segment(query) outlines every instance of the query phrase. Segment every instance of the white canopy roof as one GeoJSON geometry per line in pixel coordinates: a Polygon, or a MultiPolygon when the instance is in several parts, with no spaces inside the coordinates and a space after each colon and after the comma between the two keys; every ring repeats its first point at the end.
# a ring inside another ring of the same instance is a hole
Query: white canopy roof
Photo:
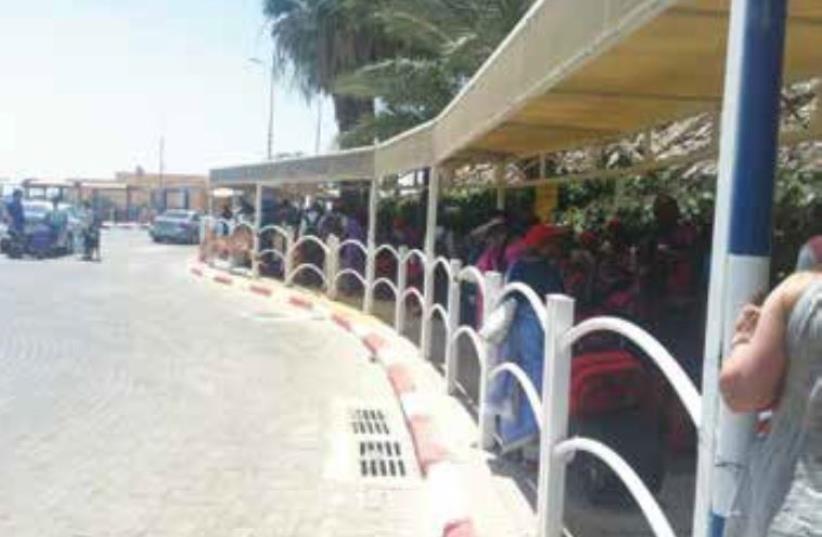
{"type": "MultiPolygon", "coordinates": [[[[534,155],[607,140],[720,107],[725,60],[729,0],[539,0],[462,91],[436,119],[378,145],[314,157],[212,170],[211,178],[215,183],[262,182],[272,184],[366,179],[451,161],[462,162],[534,155]]],[[[822,0],[791,0],[784,75],[787,83],[822,75],[822,0]]]]}

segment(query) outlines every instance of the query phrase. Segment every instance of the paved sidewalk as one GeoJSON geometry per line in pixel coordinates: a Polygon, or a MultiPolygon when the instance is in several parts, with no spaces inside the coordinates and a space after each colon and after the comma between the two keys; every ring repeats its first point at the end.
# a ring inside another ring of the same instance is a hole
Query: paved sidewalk
{"type": "MultiPolygon", "coordinates": [[[[479,535],[496,536],[535,536],[536,522],[534,512],[536,496],[536,471],[529,471],[505,458],[476,449],[475,401],[478,395],[479,367],[472,348],[463,339],[460,349],[458,380],[465,391],[462,400],[443,397],[431,398],[436,405],[434,409],[441,427],[447,431],[448,449],[456,457],[463,485],[464,501],[471,513],[479,535]]],[[[640,510],[629,500],[617,505],[593,505],[584,498],[575,483],[569,482],[566,499],[565,526],[574,537],[610,536],[615,537],[654,536],[640,510]]],[[[690,534],[694,490],[694,461],[691,456],[669,457],[664,485],[657,497],[678,536],[690,534]]],[[[445,389],[442,371],[444,350],[444,330],[436,322],[433,331],[432,362],[412,361],[418,379],[423,379],[424,389],[431,393],[443,393],[445,389]]],[[[409,355],[418,354],[415,344],[419,342],[420,318],[409,313],[402,341],[409,355]]],[[[393,324],[393,302],[379,300],[375,304],[375,313],[386,323],[393,324]]],[[[345,297],[346,301],[356,305],[356,297],[345,297]]],[[[392,334],[390,328],[383,326],[386,334],[392,334]]]]}
{"type": "Polygon", "coordinates": [[[194,282],[184,269],[193,249],[151,245],[143,231],[112,230],[104,234],[104,263],[88,264],[71,259],[13,262],[0,260],[0,510],[0,535],[19,537],[209,536],[222,537],[319,536],[416,536],[429,534],[427,503],[397,403],[380,367],[368,361],[368,353],[357,340],[295,308],[272,309],[264,299],[194,282]],[[350,423],[351,409],[372,408],[382,410],[394,437],[404,448],[409,476],[395,479],[361,478],[357,442],[350,423]]]}
{"type": "MultiPolygon", "coordinates": [[[[462,401],[446,394],[443,376],[434,363],[421,360],[416,343],[406,338],[397,337],[391,326],[349,307],[327,300],[321,295],[309,294],[310,300],[315,306],[341,316],[379,336],[388,343],[387,357],[400,364],[410,373],[415,388],[410,407],[426,410],[433,418],[433,430],[426,434],[424,441],[446,452],[448,475],[428,476],[432,516],[435,520],[452,519],[457,512],[469,523],[464,527],[453,525],[453,532],[445,531],[447,537],[525,537],[536,536],[536,521],[532,504],[531,491],[518,474],[518,467],[477,448],[478,433],[475,419],[462,401]]],[[[266,286],[273,287],[275,296],[288,293],[278,282],[266,282],[266,286]]],[[[408,324],[409,332],[415,340],[414,328],[419,319],[410,318],[408,324]]],[[[377,314],[390,310],[385,303],[377,302],[377,314]]],[[[477,369],[469,365],[463,373],[470,374],[477,369]]],[[[350,297],[346,302],[356,305],[357,300],[350,297]]]]}

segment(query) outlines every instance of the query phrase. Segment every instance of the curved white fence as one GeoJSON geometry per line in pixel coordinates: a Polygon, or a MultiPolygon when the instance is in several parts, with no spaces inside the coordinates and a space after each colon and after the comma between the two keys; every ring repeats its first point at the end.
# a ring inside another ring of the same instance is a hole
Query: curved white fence
{"type": "Polygon", "coordinates": [[[364,288],[367,284],[365,279],[359,272],[354,269],[341,269],[334,277],[335,283],[339,282],[342,278],[347,276],[352,277],[360,283],[364,288]]]}
{"type": "MultiPolygon", "coordinates": [[[[495,368],[491,373],[488,380],[492,381],[503,374],[506,373],[510,375],[515,379],[525,395],[531,409],[535,417],[539,418],[542,405],[540,398],[535,387],[527,375],[521,367],[511,362],[505,362],[495,368]]],[[[538,419],[537,424],[542,431],[542,423],[538,419]]]]}
{"type": "Polygon", "coordinates": [[[391,290],[396,300],[399,291],[397,286],[394,282],[387,278],[376,278],[372,285],[372,289],[376,290],[378,287],[382,286],[386,287],[391,290]]]}
{"type": "Polygon", "coordinates": [[[305,235],[296,240],[292,247],[293,248],[292,253],[294,253],[302,246],[306,244],[314,244],[320,248],[326,255],[330,252],[330,248],[323,240],[316,236],[312,235],[305,235]]]}
{"type": "Polygon", "coordinates": [[[561,442],[555,446],[554,453],[557,458],[567,462],[575,453],[580,451],[588,453],[604,463],[616,474],[620,477],[642,511],[655,535],[659,537],[674,537],[675,535],[667,518],[651,493],[638,475],[619,454],[601,442],[585,438],[572,438],[561,442]]]}
{"type": "Polygon", "coordinates": [[[400,259],[400,263],[405,264],[415,258],[421,266],[425,266],[427,264],[426,257],[424,252],[418,249],[410,249],[400,259]]]}
{"type": "Polygon", "coordinates": [[[384,252],[390,253],[396,258],[394,259],[400,260],[405,258],[405,254],[401,254],[398,249],[394,248],[392,245],[386,244],[378,246],[375,250],[375,256],[377,256],[384,252]]]}
{"type": "Polygon", "coordinates": [[[354,239],[350,239],[343,241],[339,245],[337,250],[342,251],[344,248],[353,247],[357,248],[363,255],[367,257],[368,253],[368,249],[365,244],[360,241],[354,239]]]}
{"type": "Polygon", "coordinates": [[[290,238],[292,233],[290,229],[277,225],[267,225],[260,228],[258,235],[262,235],[268,232],[273,232],[285,238],[290,238]]]}
{"type": "Polygon", "coordinates": [[[297,266],[286,276],[285,281],[286,285],[292,285],[297,276],[305,272],[309,272],[315,274],[320,278],[323,288],[329,288],[329,283],[326,277],[326,274],[315,265],[310,263],[305,263],[297,266]]]}
{"type": "Polygon", "coordinates": [[[256,256],[261,257],[268,255],[273,255],[281,260],[285,260],[287,254],[275,248],[271,248],[269,249],[261,249],[256,256]]]}
{"type": "MultiPolygon", "coordinates": [[[[564,506],[565,467],[573,452],[582,451],[602,461],[620,478],[637,502],[656,535],[666,537],[674,536],[670,524],[654,498],[637,474],[620,455],[608,446],[589,438],[568,438],[572,363],[571,350],[575,342],[594,332],[606,331],[620,335],[642,349],[668,381],[686,409],[696,427],[700,427],[701,395],[676,360],[655,338],[637,325],[615,317],[592,318],[574,326],[574,300],[563,296],[539,297],[529,286],[513,282],[502,287],[501,275],[494,273],[484,274],[476,268],[442,257],[428,258],[422,250],[386,245],[367,245],[355,240],[340,241],[332,236],[326,241],[314,236],[305,236],[295,239],[291,230],[277,226],[266,226],[254,235],[257,257],[268,254],[278,256],[286,264],[285,281],[289,286],[300,273],[311,272],[318,276],[333,299],[339,280],[348,277],[356,279],[365,289],[364,309],[370,310],[370,295],[380,286],[390,289],[395,301],[394,328],[402,334],[405,323],[407,298],[414,297],[422,308],[420,319],[430,335],[430,324],[437,318],[443,323],[445,335],[445,375],[448,392],[467,391],[458,382],[459,355],[457,351],[460,340],[468,340],[479,361],[478,397],[479,443],[484,448],[493,447],[495,416],[490,412],[487,398],[491,384],[508,375],[521,388],[529,407],[534,414],[540,431],[540,465],[537,505],[539,526],[536,533],[541,537],[561,535],[562,530],[561,516],[564,506]],[[465,284],[475,286],[482,305],[476,313],[485,322],[494,310],[515,297],[519,298],[517,307],[528,304],[544,330],[544,369],[541,394],[522,368],[515,363],[501,361],[498,347],[482,338],[477,329],[469,324],[460,324],[461,288],[465,284]],[[323,267],[308,262],[293,266],[295,252],[305,244],[315,244],[323,253],[323,267]],[[364,271],[349,267],[339,268],[339,257],[344,248],[355,248],[364,255],[366,263],[364,271]],[[376,258],[386,252],[396,259],[396,279],[386,276],[376,277],[376,258]],[[408,284],[408,266],[414,260],[424,268],[424,292],[408,284]],[[274,248],[261,250],[258,239],[264,233],[273,233],[284,239],[284,251],[274,248]],[[448,283],[448,297],[439,304],[433,301],[433,279],[444,276],[448,283]]],[[[214,226],[225,225],[231,234],[243,227],[254,228],[246,222],[240,223],[210,219],[214,226]]],[[[429,339],[422,347],[423,356],[428,356],[429,339]]]]}
{"type": "Polygon", "coordinates": [[[583,337],[594,332],[606,331],[621,335],[642,349],[653,361],[673,387],[695,425],[699,427],[702,413],[701,408],[701,397],[688,376],[671,354],[651,335],[639,326],[619,318],[611,317],[599,317],[587,320],[572,328],[562,337],[560,344],[568,348],[583,337]]]}

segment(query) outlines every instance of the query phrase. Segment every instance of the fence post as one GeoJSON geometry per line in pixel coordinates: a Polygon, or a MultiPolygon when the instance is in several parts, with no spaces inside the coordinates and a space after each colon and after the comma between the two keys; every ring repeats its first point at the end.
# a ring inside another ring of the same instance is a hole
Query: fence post
{"type": "Polygon", "coordinates": [[[434,298],[436,272],[434,263],[436,259],[433,255],[426,254],[423,263],[423,302],[420,319],[421,338],[420,352],[422,359],[428,360],[430,356],[430,352],[432,335],[432,324],[431,311],[435,302],[434,298]]]}
{"type": "Polygon", "coordinates": [[[447,303],[447,313],[446,326],[444,331],[446,340],[445,343],[445,355],[444,359],[446,371],[446,384],[448,394],[454,394],[456,391],[459,363],[459,359],[457,345],[454,336],[460,324],[460,300],[461,282],[459,278],[459,273],[462,268],[462,263],[458,260],[451,260],[449,264],[450,268],[447,303]]]}
{"type": "Polygon", "coordinates": [[[260,259],[261,243],[260,230],[262,226],[262,201],[263,189],[262,185],[258,183],[256,186],[255,211],[253,229],[252,275],[255,279],[260,277],[260,259]]]}
{"type": "Polygon", "coordinates": [[[407,286],[407,266],[405,260],[409,249],[405,246],[400,246],[398,250],[397,269],[397,293],[395,307],[395,330],[398,334],[402,335],[405,323],[405,317],[406,315],[404,294],[407,286]]]}
{"type": "Polygon", "coordinates": [[[374,293],[374,283],[376,279],[376,244],[369,241],[367,247],[365,273],[365,284],[363,305],[363,309],[365,313],[369,314],[373,312],[374,293]]]}
{"type": "Polygon", "coordinates": [[[368,212],[366,247],[365,285],[363,303],[363,309],[365,313],[370,313],[373,311],[374,289],[374,284],[376,277],[376,233],[378,214],[380,177],[374,177],[370,183],[369,189],[368,212]]]}
{"type": "MultiPolygon", "coordinates": [[[[478,418],[479,424],[479,441],[482,449],[491,450],[494,446],[494,439],[495,415],[488,408],[487,401],[490,375],[494,366],[499,363],[499,350],[497,346],[489,342],[485,342],[484,349],[479,350],[483,355],[481,359],[478,418]]],[[[482,315],[482,323],[487,319],[495,305],[502,291],[503,285],[503,279],[501,274],[497,272],[489,272],[484,275],[485,283],[484,287],[482,315]]]]}
{"type": "Polygon", "coordinates": [[[295,229],[288,227],[285,239],[284,273],[284,282],[287,286],[291,284],[291,277],[294,263],[293,258],[296,252],[294,251],[295,235],[295,229]]]}
{"type": "Polygon", "coordinates": [[[436,248],[435,250],[438,202],[440,193],[440,178],[442,170],[437,166],[432,166],[429,171],[426,220],[424,252],[424,298],[421,319],[421,356],[427,360],[430,356],[432,329],[431,311],[434,303],[436,248]]]}
{"type": "Polygon", "coordinates": [[[565,492],[565,472],[566,460],[554,454],[554,445],[568,437],[568,429],[571,367],[571,348],[560,345],[563,335],[573,326],[574,308],[574,299],[561,295],[547,295],[546,300],[547,310],[546,323],[543,327],[545,337],[544,350],[544,362],[542,384],[542,424],[537,508],[538,514],[538,536],[543,537],[558,537],[562,535],[565,492]]]}
{"type": "Polygon", "coordinates": [[[324,270],[326,281],[326,292],[328,297],[333,300],[337,297],[337,281],[336,277],[339,269],[339,260],[340,240],[336,235],[330,234],[325,244],[328,248],[328,252],[325,257],[324,270]]]}

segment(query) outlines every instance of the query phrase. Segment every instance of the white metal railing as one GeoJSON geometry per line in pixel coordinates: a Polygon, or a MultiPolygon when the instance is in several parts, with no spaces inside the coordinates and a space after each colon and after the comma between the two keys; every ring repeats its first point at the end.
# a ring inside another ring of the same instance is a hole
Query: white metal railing
{"type": "MultiPolygon", "coordinates": [[[[642,349],[668,381],[683,404],[696,427],[700,426],[701,398],[696,388],[671,354],[652,336],[637,325],[616,317],[596,317],[574,326],[574,301],[566,296],[552,295],[542,299],[529,287],[521,283],[503,284],[499,273],[483,273],[475,267],[441,257],[428,259],[422,250],[386,245],[368,245],[356,240],[340,240],[332,236],[325,241],[315,236],[304,236],[295,240],[292,230],[276,226],[265,226],[259,233],[273,232],[284,239],[284,251],[273,248],[260,251],[259,241],[255,239],[256,258],[271,252],[286,263],[284,278],[287,284],[293,284],[295,276],[305,271],[313,272],[321,279],[328,295],[335,298],[338,281],[345,277],[353,277],[363,286],[365,294],[363,309],[370,310],[374,290],[380,287],[389,289],[395,301],[394,329],[401,334],[405,326],[407,298],[414,297],[421,306],[421,323],[430,325],[437,317],[443,322],[445,337],[445,378],[448,392],[467,391],[459,382],[459,342],[468,340],[479,364],[478,397],[479,444],[484,448],[493,448],[495,415],[488,408],[488,393],[493,382],[506,375],[511,376],[524,393],[529,407],[536,417],[540,435],[540,452],[537,505],[538,535],[543,537],[561,536],[565,491],[565,467],[573,454],[582,451],[604,463],[620,478],[636,501],[657,536],[673,537],[671,526],[652,494],[629,464],[613,449],[593,438],[568,438],[572,365],[571,349],[575,342],[594,332],[606,331],[621,335],[642,349]],[[541,393],[523,369],[513,362],[501,361],[498,347],[482,338],[472,325],[460,323],[461,291],[464,284],[475,286],[482,305],[478,312],[484,322],[498,306],[516,296],[533,309],[544,333],[544,361],[541,393]],[[310,262],[293,266],[297,249],[306,244],[314,244],[323,252],[322,268],[310,262]],[[365,256],[364,274],[353,267],[339,267],[340,250],[347,247],[359,249],[365,256]],[[396,278],[376,275],[377,256],[390,254],[396,262],[396,278]],[[408,265],[415,261],[421,264],[424,279],[424,292],[408,284],[408,265]],[[444,275],[448,283],[447,298],[441,303],[433,303],[434,281],[438,274],[444,275]]],[[[236,224],[229,228],[229,235],[244,226],[251,228],[247,223],[236,224]]],[[[429,340],[423,343],[422,354],[427,355],[429,340]]]]}
{"type": "Polygon", "coordinates": [[[288,253],[293,250],[294,232],[292,229],[277,225],[268,225],[262,226],[256,234],[254,247],[256,254],[254,255],[253,270],[255,276],[259,276],[260,272],[260,265],[265,256],[270,255],[278,259],[282,266],[282,272],[284,276],[288,275],[291,271],[291,257],[288,253]],[[267,235],[271,236],[271,248],[266,248],[262,247],[262,240],[267,235]]]}

